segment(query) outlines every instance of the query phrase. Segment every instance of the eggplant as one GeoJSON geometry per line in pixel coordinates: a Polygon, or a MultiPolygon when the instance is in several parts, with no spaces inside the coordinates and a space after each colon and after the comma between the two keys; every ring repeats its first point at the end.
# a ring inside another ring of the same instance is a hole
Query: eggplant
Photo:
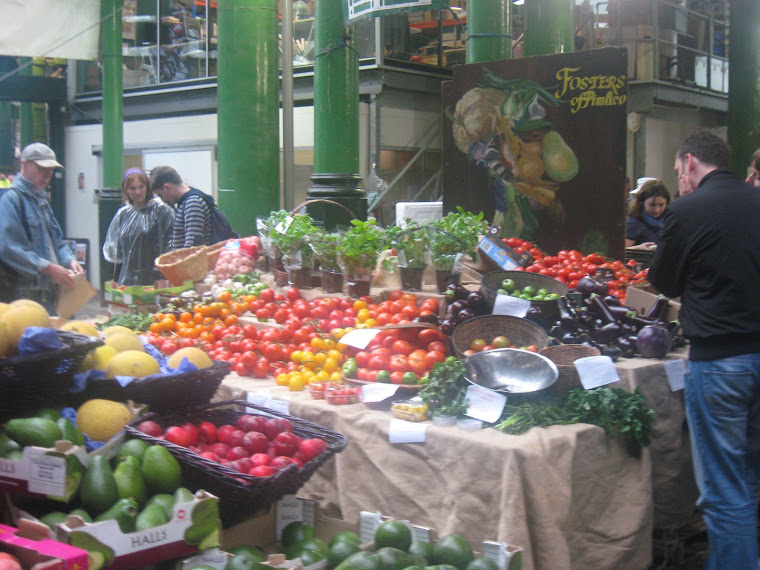
{"type": "Polygon", "coordinates": [[[484,294],[480,291],[472,291],[467,295],[466,301],[469,307],[477,312],[481,314],[488,309],[488,303],[484,294]]]}
{"type": "Polygon", "coordinates": [[[439,326],[439,318],[437,314],[429,313],[431,314],[422,315],[417,317],[412,321],[415,322],[426,323],[436,325],[434,326],[439,326]]]}
{"type": "Polygon", "coordinates": [[[599,281],[589,276],[584,276],[578,283],[575,290],[581,292],[586,297],[587,297],[594,293],[598,295],[606,296],[609,292],[609,288],[606,282],[599,281]]]}
{"type": "Polygon", "coordinates": [[[609,344],[600,349],[602,354],[602,355],[609,356],[613,361],[617,361],[622,354],[621,349],[615,345],[609,344]]]}
{"type": "Polygon", "coordinates": [[[623,332],[621,325],[616,322],[612,322],[606,324],[600,328],[591,331],[591,337],[598,342],[603,343],[609,343],[621,336],[623,332]]]}
{"type": "Polygon", "coordinates": [[[460,311],[455,317],[456,323],[458,324],[463,322],[478,315],[473,310],[469,308],[465,308],[460,311]]]}
{"type": "Polygon", "coordinates": [[[622,305],[612,306],[608,304],[608,308],[618,321],[632,321],[635,316],[637,315],[636,311],[627,307],[622,305]]]}
{"type": "Polygon", "coordinates": [[[448,314],[455,316],[457,316],[459,312],[469,307],[468,306],[467,302],[463,300],[457,300],[449,305],[448,310],[448,314]]]}
{"type": "Polygon", "coordinates": [[[443,333],[447,335],[451,335],[453,333],[456,323],[454,319],[450,317],[447,317],[440,321],[440,328],[443,333]]]}
{"type": "Polygon", "coordinates": [[[602,319],[607,323],[614,323],[619,324],[617,319],[610,309],[603,300],[601,296],[596,296],[591,299],[591,304],[594,309],[600,314],[602,319]]]}
{"type": "Polygon", "coordinates": [[[576,328],[580,321],[577,313],[568,300],[567,297],[560,297],[556,300],[559,308],[560,320],[561,325],[567,328],[576,328]]]}
{"type": "Polygon", "coordinates": [[[606,304],[610,307],[616,306],[620,306],[621,302],[619,298],[618,297],[614,295],[609,294],[603,297],[606,304]]]}
{"type": "Polygon", "coordinates": [[[653,304],[644,316],[644,317],[654,321],[659,321],[663,319],[669,303],[669,300],[660,294],[653,304]]]}
{"type": "Polygon", "coordinates": [[[631,338],[630,336],[623,336],[616,339],[615,343],[617,347],[621,350],[621,355],[625,358],[631,358],[635,355],[636,351],[636,347],[635,338],[631,338]]]}
{"type": "Polygon", "coordinates": [[[649,325],[644,327],[638,332],[636,344],[638,352],[645,358],[662,358],[670,351],[672,343],[672,336],[670,332],[666,327],[659,324],[649,325]]]}

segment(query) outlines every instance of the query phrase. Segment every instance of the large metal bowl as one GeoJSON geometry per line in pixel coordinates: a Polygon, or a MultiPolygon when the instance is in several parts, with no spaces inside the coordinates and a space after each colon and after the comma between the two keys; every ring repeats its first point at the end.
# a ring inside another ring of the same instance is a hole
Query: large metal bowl
{"type": "Polygon", "coordinates": [[[552,385],[558,377],[558,370],[555,364],[547,358],[539,354],[521,349],[504,348],[479,352],[467,358],[466,362],[467,374],[466,379],[473,384],[497,391],[515,394],[535,392],[546,388],[552,385]]]}

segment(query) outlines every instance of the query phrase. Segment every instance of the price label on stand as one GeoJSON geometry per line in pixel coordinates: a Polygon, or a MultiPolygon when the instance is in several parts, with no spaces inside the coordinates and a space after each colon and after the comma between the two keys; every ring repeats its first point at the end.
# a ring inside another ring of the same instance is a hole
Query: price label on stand
{"type": "Polygon", "coordinates": [[[666,374],[672,392],[674,392],[685,388],[685,375],[687,371],[685,360],[678,359],[665,362],[664,366],[666,374]]]}
{"type": "Polygon", "coordinates": [[[362,393],[362,402],[365,403],[381,402],[394,395],[398,389],[398,385],[382,383],[375,383],[363,385],[361,389],[362,393]]]}
{"type": "Polygon", "coordinates": [[[341,343],[362,350],[366,348],[367,346],[381,331],[377,329],[355,329],[344,335],[340,340],[341,343]]]}
{"type": "Polygon", "coordinates": [[[43,494],[59,497],[64,497],[66,490],[66,461],[64,457],[47,455],[44,450],[31,449],[27,453],[27,458],[29,462],[28,479],[28,489],[30,492],[43,494]]]}
{"type": "Polygon", "coordinates": [[[600,355],[581,358],[574,362],[575,367],[578,372],[583,387],[588,390],[613,383],[619,380],[619,376],[612,360],[609,356],[600,355]]]}
{"type": "Polygon", "coordinates": [[[465,415],[490,423],[494,423],[499,419],[507,401],[507,397],[495,391],[475,385],[469,385],[466,391],[466,399],[468,403],[468,407],[465,415]]]}
{"type": "Polygon", "coordinates": [[[521,318],[525,317],[531,305],[531,301],[522,298],[506,295],[498,294],[495,300],[492,314],[497,315],[502,315],[513,316],[521,318]]]}
{"type": "Polygon", "coordinates": [[[415,422],[410,422],[396,418],[391,420],[389,428],[389,443],[424,443],[426,440],[426,430],[429,425],[415,422]]]}

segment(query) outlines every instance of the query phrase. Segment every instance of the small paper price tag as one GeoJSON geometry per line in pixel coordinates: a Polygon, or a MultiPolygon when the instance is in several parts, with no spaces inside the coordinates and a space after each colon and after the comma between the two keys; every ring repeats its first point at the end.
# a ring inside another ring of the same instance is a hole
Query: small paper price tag
{"type": "Polygon", "coordinates": [[[361,510],[359,518],[359,535],[362,544],[373,541],[374,540],[375,532],[382,522],[382,518],[379,512],[374,513],[361,510]]]}
{"type": "Polygon", "coordinates": [[[575,367],[579,374],[582,385],[587,390],[610,384],[619,380],[619,376],[612,360],[609,356],[600,355],[581,358],[574,362],[575,367]]]}
{"type": "Polygon", "coordinates": [[[468,407],[465,415],[490,423],[496,422],[500,417],[508,398],[504,395],[489,389],[474,385],[469,385],[466,391],[466,398],[468,402],[468,407]]]}
{"type": "Polygon", "coordinates": [[[283,528],[290,523],[296,521],[303,521],[303,516],[302,501],[298,499],[295,495],[287,495],[277,502],[276,519],[276,536],[278,540],[281,538],[283,528]]]}
{"type": "Polygon", "coordinates": [[[496,297],[493,309],[492,314],[497,315],[502,315],[513,316],[521,318],[525,317],[531,305],[531,302],[522,298],[499,294],[496,297]]]}
{"type": "Polygon", "coordinates": [[[278,233],[285,234],[288,230],[289,227],[293,221],[293,217],[288,216],[274,228],[278,233]]]}
{"type": "Polygon", "coordinates": [[[285,400],[276,400],[264,395],[251,392],[246,392],[246,401],[250,403],[289,415],[289,401],[285,400]]]}
{"type": "Polygon", "coordinates": [[[424,443],[426,440],[426,434],[427,424],[423,424],[415,422],[410,422],[395,418],[391,420],[389,428],[389,443],[424,443]]]}
{"type": "Polygon", "coordinates": [[[432,535],[433,531],[430,527],[426,527],[411,525],[412,536],[412,540],[422,542],[432,543],[433,539],[432,535]]]}
{"type": "Polygon", "coordinates": [[[394,395],[398,391],[398,386],[394,384],[378,383],[374,383],[372,384],[367,384],[362,386],[362,402],[365,403],[380,402],[394,395]]]}
{"type": "Polygon", "coordinates": [[[675,360],[671,360],[664,363],[665,372],[672,392],[674,392],[685,388],[685,384],[686,364],[684,360],[679,359],[675,360]]]}
{"type": "Polygon", "coordinates": [[[363,350],[381,331],[376,329],[355,329],[344,335],[340,340],[341,343],[350,346],[363,350]]]}
{"type": "Polygon", "coordinates": [[[46,455],[45,451],[41,449],[31,449],[27,453],[29,463],[28,480],[28,489],[30,492],[43,494],[59,497],[63,497],[66,492],[66,461],[64,457],[46,455]]]}
{"type": "Polygon", "coordinates": [[[499,568],[505,568],[508,558],[508,544],[506,543],[491,541],[483,541],[483,557],[491,560],[497,564],[499,568]]]}

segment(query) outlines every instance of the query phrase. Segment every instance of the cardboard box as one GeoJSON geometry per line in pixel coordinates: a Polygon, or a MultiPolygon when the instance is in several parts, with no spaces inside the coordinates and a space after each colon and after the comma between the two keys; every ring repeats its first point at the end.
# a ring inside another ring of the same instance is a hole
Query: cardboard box
{"type": "Polygon", "coordinates": [[[59,441],[54,448],[48,449],[31,446],[23,447],[22,458],[17,461],[0,458],[0,489],[20,495],[27,495],[67,502],[75,496],[89,462],[85,448],[73,445],[66,441],[59,441]]]}
{"type": "Polygon", "coordinates": [[[32,570],[83,570],[87,568],[88,556],[87,551],[82,549],[50,539],[34,540],[21,536],[17,528],[0,524],[0,551],[7,552],[17,557],[25,569],[32,570]]]}
{"type": "Polygon", "coordinates": [[[481,240],[478,245],[478,251],[494,263],[500,268],[507,271],[512,270],[519,266],[526,267],[533,261],[533,257],[527,253],[518,254],[503,242],[499,237],[499,227],[492,227],[486,235],[481,240]]]}
{"type": "Polygon", "coordinates": [[[174,506],[173,517],[167,524],[141,531],[124,534],[114,519],[88,524],[77,517],[68,517],[64,523],[57,525],[57,536],[60,541],[86,549],[89,553],[90,570],[125,568],[129,569],[138,568],[149,564],[193,554],[205,549],[219,546],[219,540],[221,527],[218,514],[218,498],[204,491],[198,491],[192,501],[174,506]]]}
{"type": "Polygon", "coordinates": [[[125,305],[157,305],[159,296],[175,296],[185,291],[193,289],[193,281],[185,280],[182,285],[173,287],[139,286],[127,286],[119,285],[111,280],[104,283],[104,300],[125,305]]]}
{"type": "MultiPolygon", "coordinates": [[[[656,292],[647,290],[633,286],[629,286],[626,294],[625,305],[635,310],[641,315],[645,314],[652,306],[659,296],[656,292]]],[[[678,320],[681,304],[676,300],[669,300],[667,309],[664,320],[667,322],[678,320]]]]}
{"type": "MultiPolygon", "coordinates": [[[[360,537],[362,550],[374,549],[374,534],[379,525],[391,518],[376,512],[361,512],[358,523],[353,523],[321,514],[316,503],[290,495],[284,498],[271,508],[266,513],[225,530],[222,541],[225,547],[253,543],[259,546],[267,553],[280,552],[279,539],[284,528],[288,523],[299,520],[314,526],[315,537],[329,543],[330,538],[338,532],[349,531],[356,533],[360,537]]],[[[496,562],[501,570],[522,570],[522,547],[490,541],[485,541],[481,546],[482,555],[490,558],[496,562]]],[[[438,538],[435,529],[407,523],[412,533],[412,541],[434,542],[438,538]]],[[[282,565],[274,564],[277,568],[292,568],[286,564],[294,561],[288,561],[282,565]]],[[[306,570],[318,570],[319,564],[314,564],[306,570]]]]}

